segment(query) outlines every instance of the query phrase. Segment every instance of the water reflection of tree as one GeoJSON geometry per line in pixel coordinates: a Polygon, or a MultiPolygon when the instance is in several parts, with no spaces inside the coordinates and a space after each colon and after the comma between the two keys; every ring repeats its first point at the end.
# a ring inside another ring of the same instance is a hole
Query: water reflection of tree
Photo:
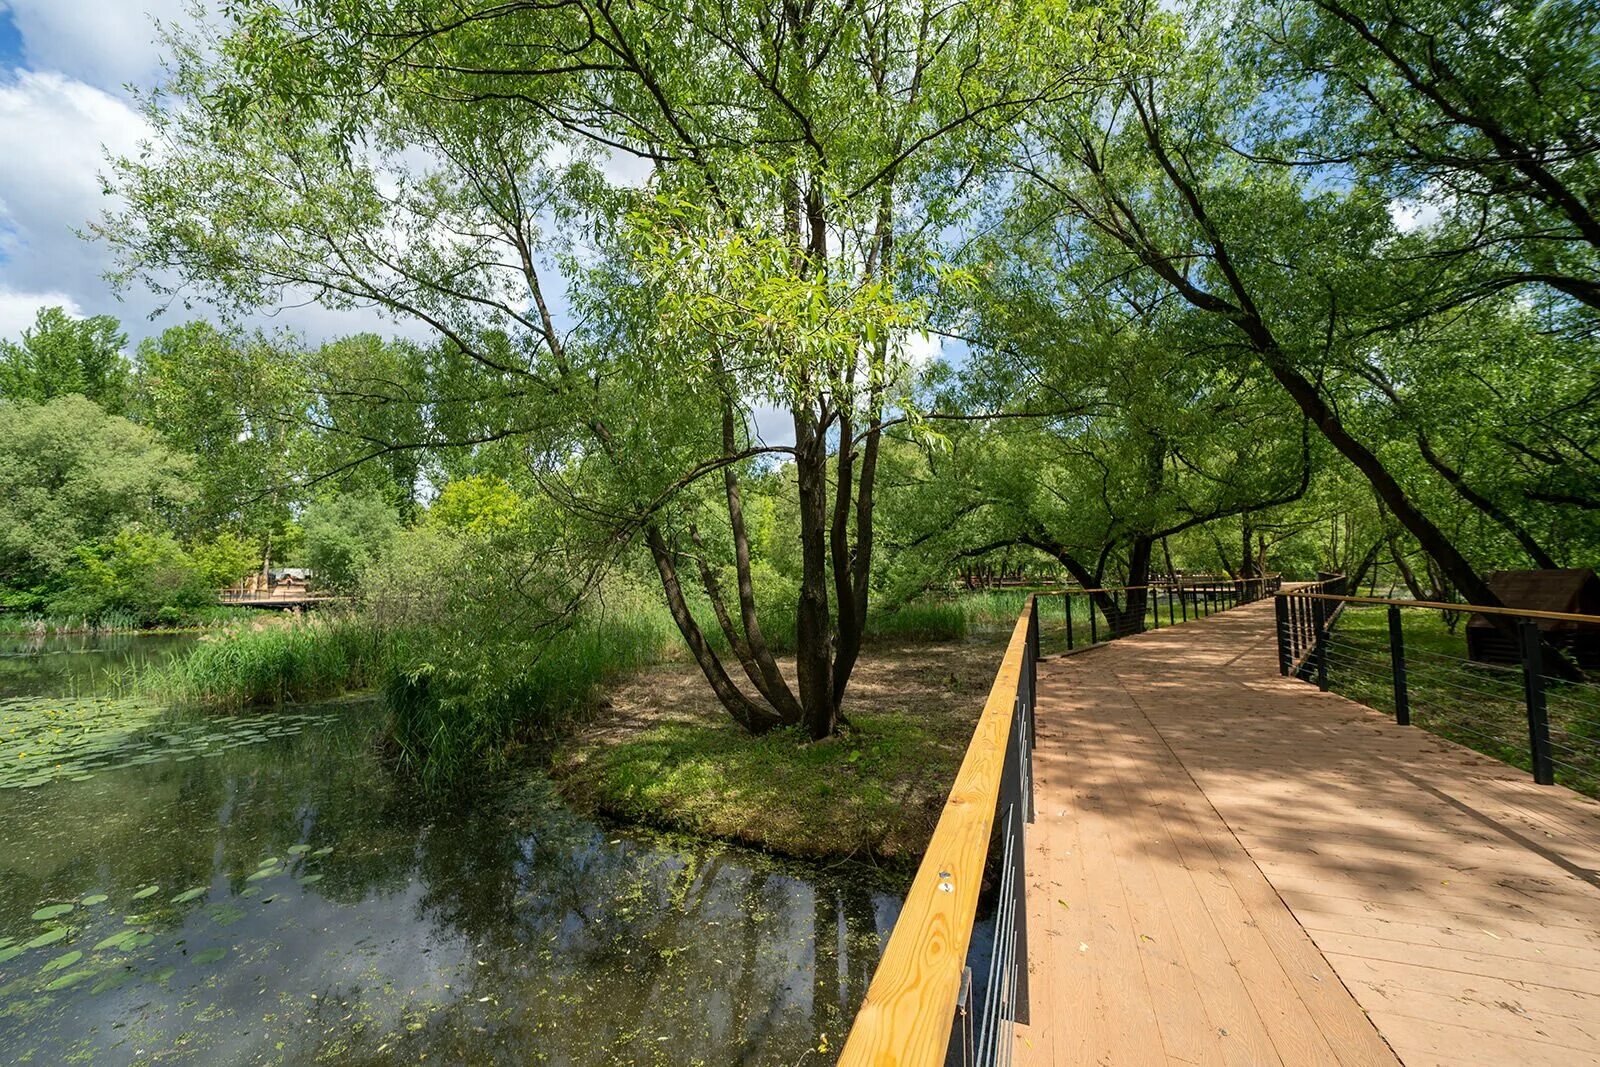
{"type": "MultiPolygon", "coordinates": [[[[301,891],[339,905],[366,905],[358,921],[445,946],[433,960],[445,976],[413,1004],[402,973],[392,987],[344,973],[324,989],[295,986],[310,960],[279,959],[289,979],[277,993],[296,1001],[293,1061],[331,1055],[353,1064],[415,1060],[425,1051],[434,1062],[791,1062],[826,1033],[836,1041],[860,999],[879,951],[874,914],[883,897],[863,881],[731,850],[611,833],[567,811],[549,791],[507,799],[493,793],[425,803],[393,775],[375,751],[371,717],[354,714],[299,735],[197,759],[108,773],[94,790],[50,787],[33,792],[25,818],[0,829],[0,886],[12,909],[104,890],[119,908],[139,886],[158,884],[164,891],[149,901],[152,928],[176,927],[219,895],[176,906],[164,902],[181,889],[226,880],[233,892],[253,883],[281,894],[287,881],[245,882],[265,855],[289,859],[291,844],[334,848],[332,855],[292,860],[293,871],[324,876],[301,891]],[[372,910],[370,901],[414,901],[403,914],[372,910]]],[[[348,925],[333,944],[359,965],[366,928],[348,925]]],[[[238,927],[234,936],[269,937],[272,931],[238,927]]]]}

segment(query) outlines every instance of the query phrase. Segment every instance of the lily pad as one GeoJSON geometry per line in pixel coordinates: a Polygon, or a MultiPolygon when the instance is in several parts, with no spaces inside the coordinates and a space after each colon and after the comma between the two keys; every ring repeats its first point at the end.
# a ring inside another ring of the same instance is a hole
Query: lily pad
{"type": "Polygon", "coordinates": [[[37,948],[56,943],[64,939],[68,933],[68,927],[58,926],[51,929],[27,942],[24,948],[37,948]]]}
{"type": "Polygon", "coordinates": [[[83,953],[77,950],[73,950],[59,956],[45,964],[40,970],[41,974],[62,970],[75,964],[83,957],[83,953]]]}
{"type": "Polygon", "coordinates": [[[197,954],[193,959],[196,964],[205,965],[214,963],[226,956],[228,950],[224,947],[213,947],[197,954]]]}
{"type": "Polygon", "coordinates": [[[90,970],[81,970],[62,975],[49,983],[44,987],[47,992],[67,988],[87,978],[92,977],[95,972],[90,970]]]}
{"type": "Polygon", "coordinates": [[[39,909],[32,914],[31,919],[38,921],[43,921],[57,918],[74,910],[74,904],[66,903],[47,906],[39,909]]]}
{"type": "Polygon", "coordinates": [[[12,959],[26,951],[27,947],[24,944],[0,949],[0,963],[4,963],[12,959]]]}
{"type": "Polygon", "coordinates": [[[246,881],[254,882],[282,873],[277,867],[264,867],[247,876],[246,881]]]}
{"type": "Polygon", "coordinates": [[[287,850],[291,855],[301,855],[311,850],[310,846],[302,843],[290,846],[287,850]]]}
{"type": "Polygon", "coordinates": [[[132,970],[124,968],[104,977],[93,986],[90,993],[97,994],[118,988],[128,982],[135,975],[132,970]]]}
{"type": "Polygon", "coordinates": [[[200,886],[185,891],[173,897],[170,902],[174,904],[182,904],[194,900],[203,895],[208,891],[209,887],[205,886],[200,886]]]}
{"type": "Polygon", "coordinates": [[[318,873],[304,876],[297,879],[297,882],[302,886],[314,884],[319,881],[324,877],[322,874],[318,873]]]}
{"type": "Polygon", "coordinates": [[[93,951],[100,951],[110,948],[123,949],[129,947],[138,932],[133,929],[126,929],[101,940],[93,946],[93,951]]]}
{"type": "Polygon", "coordinates": [[[80,903],[85,906],[92,906],[106,902],[109,897],[105,894],[94,894],[84,898],[80,903]]]}
{"type": "Polygon", "coordinates": [[[159,885],[152,884],[134,893],[131,899],[136,900],[141,900],[152,896],[159,891],[159,885]]]}
{"type": "Polygon", "coordinates": [[[330,846],[317,849],[310,854],[314,857],[322,857],[330,854],[335,850],[330,846]]]}
{"type": "Polygon", "coordinates": [[[268,857],[258,863],[258,870],[277,865],[280,860],[276,857],[268,857]]]}

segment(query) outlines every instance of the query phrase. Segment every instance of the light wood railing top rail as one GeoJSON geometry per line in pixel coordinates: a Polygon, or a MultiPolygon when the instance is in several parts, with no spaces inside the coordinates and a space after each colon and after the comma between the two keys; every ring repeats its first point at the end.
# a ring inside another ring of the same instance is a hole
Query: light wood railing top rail
{"type": "Polygon", "coordinates": [[[1409,608],[1422,608],[1453,611],[1474,614],[1488,614],[1547,620],[1575,622],[1600,625],[1600,616],[1477,605],[1460,603],[1408,600],[1303,592],[1288,590],[1277,595],[1292,595],[1300,598],[1369,605],[1390,605],[1409,608]]]}
{"type": "Polygon", "coordinates": [[[1024,663],[1034,598],[1031,594],[1017,623],[932,838],[841,1053],[841,1067],[933,1067],[945,1062],[995,819],[1015,704],[1024,663]]]}

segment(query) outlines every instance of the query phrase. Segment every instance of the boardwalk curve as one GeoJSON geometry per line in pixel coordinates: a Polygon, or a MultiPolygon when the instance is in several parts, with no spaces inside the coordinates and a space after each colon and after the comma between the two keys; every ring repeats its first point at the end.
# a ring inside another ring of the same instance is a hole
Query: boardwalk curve
{"type": "Polygon", "coordinates": [[[1027,1064],[1237,1063],[1242,1064],[1600,1064],[1600,805],[1563,788],[1535,785],[1520,771],[1277,673],[1271,603],[1262,603],[1039,663],[1034,764],[1037,816],[1027,835],[1030,1020],[1016,1029],[1015,1060],[1027,1064]]]}

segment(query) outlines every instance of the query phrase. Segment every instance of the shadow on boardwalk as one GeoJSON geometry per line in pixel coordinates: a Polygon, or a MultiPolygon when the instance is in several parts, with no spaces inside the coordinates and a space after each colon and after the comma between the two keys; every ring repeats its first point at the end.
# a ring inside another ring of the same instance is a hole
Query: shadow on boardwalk
{"type": "Polygon", "coordinates": [[[1200,1063],[1365,1064],[1600,1064],[1600,805],[1563,788],[1535,786],[1523,772],[1276,673],[1270,601],[1041,664],[1036,759],[1038,822],[1030,829],[1029,912],[1033,1024],[1018,1028],[1017,1055],[1022,1063],[1097,1064],[1200,1063]]]}

